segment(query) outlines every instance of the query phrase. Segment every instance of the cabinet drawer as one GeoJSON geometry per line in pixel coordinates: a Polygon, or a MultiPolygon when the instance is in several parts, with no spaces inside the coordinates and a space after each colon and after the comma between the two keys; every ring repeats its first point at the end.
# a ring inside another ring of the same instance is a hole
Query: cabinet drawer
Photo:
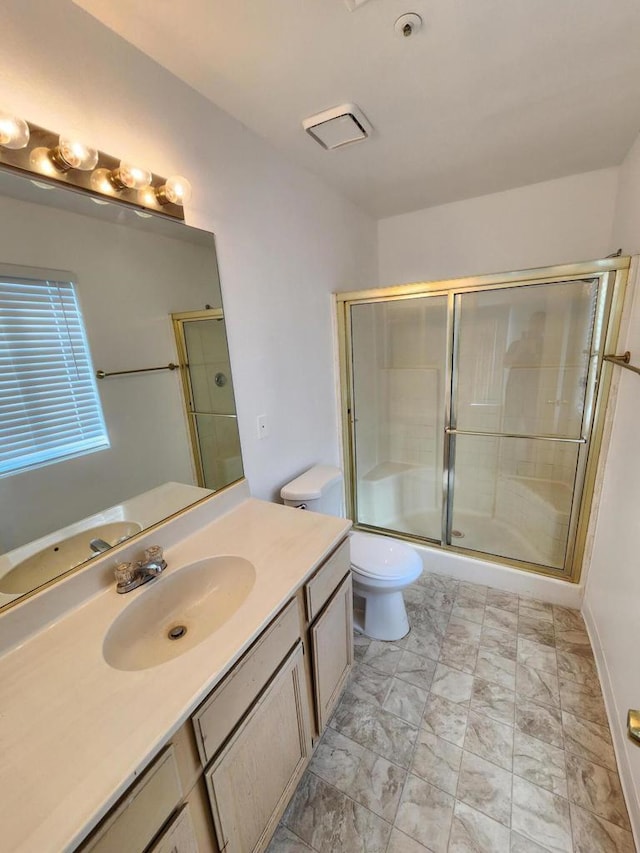
{"type": "Polygon", "coordinates": [[[256,853],[265,849],[290,798],[306,767],[312,748],[307,695],[304,679],[302,644],[298,643],[254,705],[240,726],[205,774],[219,846],[226,853],[256,853]]]}
{"type": "Polygon", "coordinates": [[[347,538],[318,570],[305,586],[305,593],[307,617],[308,622],[312,622],[318,615],[341,581],[350,569],[349,539],[347,538]]]}
{"type": "Polygon", "coordinates": [[[300,637],[300,631],[297,602],[292,600],[244,657],[192,717],[200,758],[204,766],[213,758],[267,683],[281,662],[300,637]]]}
{"type": "Polygon", "coordinates": [[[132,786],[121,801],[85,845],[81,847],[82,853],[124,853],[142,853],[169,817],[182,798],[182,792],[173,748],[170,744],[146,772],[132,786]]]}
{"type": "Polygon", "coordinates": [[[157,841],[147,853],[198,853],[198,847],[188,804],[183,807],[157,841]]]}

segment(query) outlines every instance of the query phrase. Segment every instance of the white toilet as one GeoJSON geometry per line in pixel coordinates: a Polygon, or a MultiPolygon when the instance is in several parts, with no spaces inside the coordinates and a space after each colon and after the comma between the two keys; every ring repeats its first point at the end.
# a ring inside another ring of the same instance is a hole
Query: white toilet
{"type": "MultiPolygon", "coordinates": [[[[404,637],[410,628],[403,597],[402,590],[421,575],[423,568],[417,552],[407,544],[386,537],[353,531],[350,536],[351,563],[354,593],[354,627],[363,634],[374,639],[393,641],[404,637]]],[[[286,505],[337,516],[342,515],[342,473],[334,466],[316,465],[281,489],[281,497],[286,505]]]]}

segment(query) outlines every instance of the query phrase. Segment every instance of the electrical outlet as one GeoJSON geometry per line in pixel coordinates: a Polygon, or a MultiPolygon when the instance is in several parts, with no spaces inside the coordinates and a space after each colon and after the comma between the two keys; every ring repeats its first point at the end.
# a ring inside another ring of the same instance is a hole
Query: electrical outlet
{"type": "Polygon", "coordinates": [[[262,439],[266,438],[269,434],[268,424],[266,415],[261,415],[257,417],[257,429],[258,439],[262,439]]]}

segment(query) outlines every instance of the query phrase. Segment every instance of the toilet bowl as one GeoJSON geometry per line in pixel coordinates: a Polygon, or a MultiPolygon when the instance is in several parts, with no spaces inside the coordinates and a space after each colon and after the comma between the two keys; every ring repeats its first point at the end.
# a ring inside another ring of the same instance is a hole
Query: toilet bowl
{"type": "Polygon", "coordinates": [[[365,607],[361,609],[356,606],[354,614],[354,627],[366,636],[375,639],[388,641],[399,640],[407,634],[410,628],[402,590],[417,579],[423,571],[422,563],[416,551],[408,545],[383,536],[354,532],[350,536],[351,561],[354,595],[362,600],[365,607]]]}
{"type": "MultiPolygon", "coordinates": [[[[382,536],[357,531],[350,534],[351,565],[354,594],[354,626],[357,631],[373,639],[390,641],[402,639],[409,631],[410,627],[403,597],[403,589],[419,577],[423,569],[421,560],[416,551],[407,544],[382,536]]],[[[338,516],[342,516],[342,473],[334,466],[316,465],[282,488],[280,493],[285,505],[338,516]]]]}

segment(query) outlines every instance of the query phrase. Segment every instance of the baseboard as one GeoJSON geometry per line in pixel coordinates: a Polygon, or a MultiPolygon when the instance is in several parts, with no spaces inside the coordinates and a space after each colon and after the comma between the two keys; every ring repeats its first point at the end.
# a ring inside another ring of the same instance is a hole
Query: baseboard
{"type": "Polygon", "coordinates": [[[490,586],[498,589],[541,600],[554,604],[580,609],[584,591],[583,586],[554,578],[529,572],[452,552],[420,545],[413,545],[420,555],[426,571],[447,575],[463,581],[490,586]]]}
{"type": "Polygon", "coordinates": [[[616,701],[607,663],[595,621],[589,605],[585,601],[582,611],[595,659],[611,733],[619,774],[634,837],[636,848],[640,850],[640,805],[635,794],[635,785],[628,757],[629,743],[625,732],[618,722],[625,718],[621,714],[616,701]]]}

